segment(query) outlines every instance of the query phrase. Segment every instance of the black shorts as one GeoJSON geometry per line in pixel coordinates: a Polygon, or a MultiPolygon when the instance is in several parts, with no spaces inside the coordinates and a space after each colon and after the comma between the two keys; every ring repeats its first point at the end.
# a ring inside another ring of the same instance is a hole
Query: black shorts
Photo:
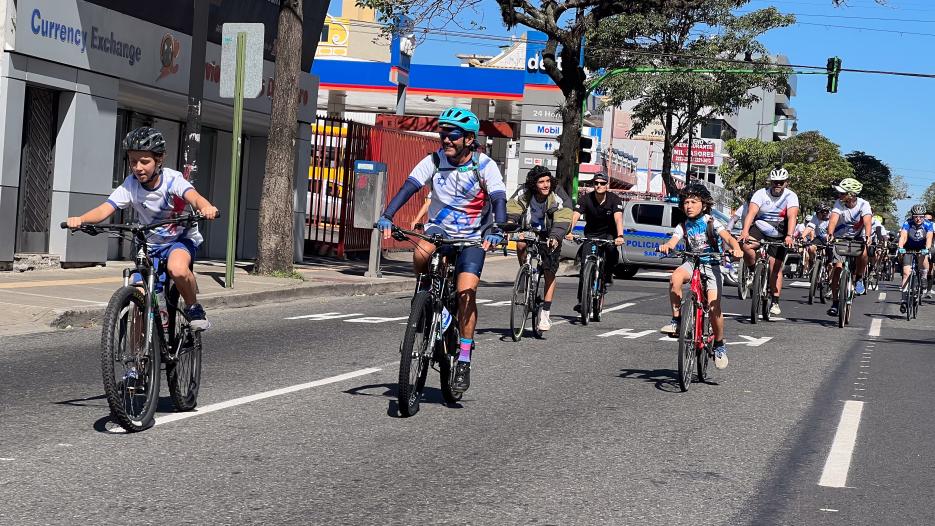
{"type": "MultiPolygon", "coordinates": [[[[758,241],[779,242],[784,242],[784,237],[778,238],[765,235],[754,223],[749,230],[750,237],[758,241]]],[[[767,254],[779,260],[784,260],[788,249],[784,246],[769,246],[767,249],[767,254]]]]}
{"type": "MultiPolygon", "coordinates": [[[[562,244],[560,239],[558,245],[553,249],[551,249],[545,244],[548,239],[542,240],[542,244],[539,245],[539,256],[541,260],[543,270],[548,273],[554,274],[558,271],[562,244]]],[[[517,246],[521,243],[526,243],[523,241],[517,241],[517,246]]]]}

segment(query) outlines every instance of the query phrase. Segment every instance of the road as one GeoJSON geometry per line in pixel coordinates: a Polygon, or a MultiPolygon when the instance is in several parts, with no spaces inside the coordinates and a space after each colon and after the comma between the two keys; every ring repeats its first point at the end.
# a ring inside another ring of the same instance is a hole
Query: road
{"type": "MultiPolygon", "coordinates": [[[[212,312],[214,327],[207,334],[200,412],[173,416],[168,398],[163,399],[155,428],[131,436],[113,431],[99,379],[99,328],[0,338],[0,524],[78,524],[107,522],[145,524],[627,524],[933,524],[934,462],[929,446],[935,427],[930,380],[935,374],[931,353],[935,324],[930,304],[912,324],[900,319],[891,284],[858,300],[851,327],[839,330],[821,306],[804,305],[805,288],[787,287],[780,320],[752,325],[742,316],[727,316],[730,367],[682,394],[675,383],[676,343],[656,332],[668,318],[664,275],[643,272],[636,280],[618,281],[608,295],[605,320],[582,327],[573,317],[574,278],[560,278],[552,329],[543,340],[507,341],[510,283],[483,283],[472,386],[458,406],[445,407],[433,372],[420,413],[408,419],[398,417],[395,395],[399,346],[409,295],[334,298],[212,312]],[[272,397],[270,391],[292,386],[296,389],[272,397]]],[[[724,311],[739,314],[749,310],[729,289],[724,311]]]]}

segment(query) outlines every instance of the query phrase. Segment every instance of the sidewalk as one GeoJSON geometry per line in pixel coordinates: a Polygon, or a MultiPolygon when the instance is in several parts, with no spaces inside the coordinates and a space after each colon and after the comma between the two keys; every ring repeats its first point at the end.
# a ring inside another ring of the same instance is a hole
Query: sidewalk
{"type": "MultiPolygon", "coordinates": [[[[330,258],[311,258],[294,268],[304,279],[257,276],[248,273],[253,264],[245,261],[236,265],[233,290],[224,288],[225,263],[216,261],[196,262],[195,271],[200,291],[198,300],[208,309],[231,308],[290,301],[311,297],[364,295],[407,292],[413,288],[410,253],[392,253],[385,258],[381,269],[384,277],[379,279],[365,277],[367,260],[341,260],[330,258]]],[[[122,270],[132,265],[126,261],[110,261],[107,266],[78,269],[56,269],[26,272],[0,272],[0,309],[4,310],[0,322],[0,336],[22,334],[52,329],[93,325],[100,321],[109,298],[122,283],[122,270]]],[[[483,280],[512,282],[516,269],[516,257],[492,253],[487,256],[483,280]]]]}

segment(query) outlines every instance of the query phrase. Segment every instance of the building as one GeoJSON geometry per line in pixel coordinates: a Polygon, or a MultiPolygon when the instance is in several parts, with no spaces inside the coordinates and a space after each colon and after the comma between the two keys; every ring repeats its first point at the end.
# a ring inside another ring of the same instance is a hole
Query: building
{"type": "MultiPolygon", "coordinates": [[[[20,0],[0,3],[3,48],[0,63],[0,267],[9,268],[17,254],[36,254],[64,265],[99,263],[126,255],[126,246],[103,237],[71,236],[58,224],[103,202],[128,173],[119,142],[128,131],[143,124],[157,127],[167,135],[168,147],[165,166],[179,168],[187,111],[192,37],[171,20],[191,21],[191,1],[167,1],[154,5],[159,18],[171,22],[155,23],[128,15],[138,7],[113,0],[20,0]]],[[[198,176],[193,185],[228,216],[230,193],[232,101],[219,96],[221,46],[208,40],[204,73],[203,123],[198,176]]],[[[258,98],[246,100],[243,121],[243,155],[237,243],[237,257],[255,258],[260,186],[264,169],[274,68],[273,62],[265,60],[263,91],[258,98]]],[[[309,163],[309,125],[315,114],[317,81],[304,72],[299,79],[300,95],[296,154],[297,192],[295,222],[298,231],[304,223],[306,174],[309,163]]],[[[201,255],[218,259],[226,254],[227,221],[217,221],[204,226],[205,241],[201,255]]],[[[297,235],[296,258],[302,258],[301,235],[297,235]]],[[[276,29],[267,27],[267,52],[276,29]]],[[[212,14],[228,8],[214,3],[212,14]]],[[[139,6],[140,13],[155,9],[139,6]]],[[[251,5],[243,9],[270,9],[251,5]]]]}

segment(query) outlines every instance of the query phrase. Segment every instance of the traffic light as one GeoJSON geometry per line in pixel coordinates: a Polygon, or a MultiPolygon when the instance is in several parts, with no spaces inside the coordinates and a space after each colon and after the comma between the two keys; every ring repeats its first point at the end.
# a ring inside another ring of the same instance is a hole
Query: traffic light
{"type": "Polygon", "coordinates": [[[838,88],[839,72],[840,74],[842,60],[838,57],[832,57],[827,60],[826,68],[828,77],[827,84],[827,92],[832,93],[837,93],[838,88]]]}
{"type": "Polygon", "coordinates": [[[596,145],[593,137],[581,135],[579,140],[578,163],[590,163],[595,156],[595,147],[596,145]]]}

